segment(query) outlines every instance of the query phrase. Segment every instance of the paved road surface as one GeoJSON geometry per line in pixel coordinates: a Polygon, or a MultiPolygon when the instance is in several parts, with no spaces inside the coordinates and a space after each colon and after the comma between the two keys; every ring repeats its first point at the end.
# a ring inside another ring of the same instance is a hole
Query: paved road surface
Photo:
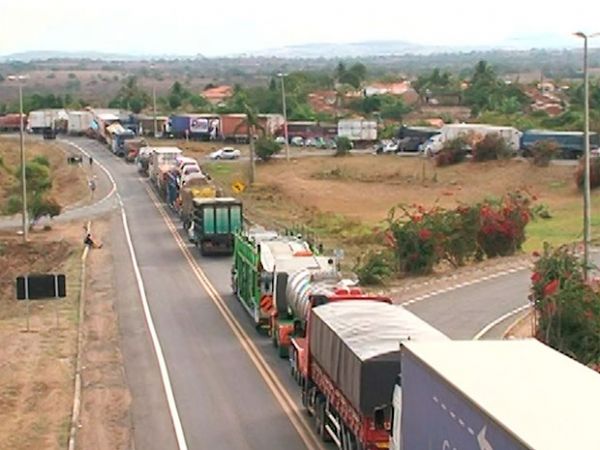
{"type": "MultiPolygon", "coordinates": [[[[150,308],[165,357],[188,448],[193,449],[301,449],[306,447],[280,405],[205,291],[198,282],[154,205],[150,201],[134,167],[113,156],[97,143],[83,139],[73,139],[83,148],[93,154],[95,159],[105,164],[114,176],[125,208],[150,308]]],[[[119,297],[118,301],[124,345],[125,366],[129,383],[132,387],[136,447],[147,449],[175,448],[164,395],[161,391],[155,359],[147,334],[143,328],[138,295],[132,288],[131,263],[124,248],[122,235],[116,222],[113,235],[102,239],[114,239],[120,249],[115,256],[119,297]]],[[[248,331],[254,333],[230,293],[229,282],[229,259],[201,261],[210,279],[248,331]]],[[[277,374],[295,400],[299,393],[287,373],[287,367],[276,359],[266,340],[250,333],[252,340],[257,342],[265,357],[275,365],[277,374]]]]}

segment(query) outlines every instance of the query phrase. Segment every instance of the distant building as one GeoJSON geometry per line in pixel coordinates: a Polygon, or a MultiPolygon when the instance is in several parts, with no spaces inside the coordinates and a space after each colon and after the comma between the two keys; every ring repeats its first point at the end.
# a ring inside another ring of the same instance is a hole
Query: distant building
{"type": "Polygon", "coordinates": [[[321,90],[319,91],[315,91],[308,94],[308,102],[312,109],[316,112],[332,114],[335,114],[337,110],[336,108],[337,106],[338,96],[336,90],[321,90]]]}
{"type": "Polygon", "coordinates": [[[411,89],[411,85],[409,81],[401,81],[403,82],[389,83],[372,83],[368,85],[364,88],[364,95],[368,97],[376,95],[396,95],[400,96],[404,94],[411,89]]]}
{"type": "Polygon", "coordinates": [[[214,105],[218,105],[224,103],[228,99],[233,96],[233,87],[226,85],[222,85],[207,89],[202,92],[202,96],[209,102],[214,105]]]}

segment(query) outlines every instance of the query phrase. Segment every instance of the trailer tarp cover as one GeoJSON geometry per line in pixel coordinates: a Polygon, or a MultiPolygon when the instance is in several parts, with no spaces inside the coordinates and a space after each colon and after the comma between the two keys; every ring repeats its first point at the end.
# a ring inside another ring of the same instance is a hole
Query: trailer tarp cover
{"type": "Polygon", "coordinates": [[[393,388],[397,376],[400,372],[400,342],[408,340],[448,340],[446,336],[407,310],[399,306],[373,301],[355,301],[348,302],[336,302],[319,306],[314,308],[310,326],[310,351],[312,356],[356,409],[363,414],[371,416],[375,407],[384,406],[391,402],[393,388]]]}

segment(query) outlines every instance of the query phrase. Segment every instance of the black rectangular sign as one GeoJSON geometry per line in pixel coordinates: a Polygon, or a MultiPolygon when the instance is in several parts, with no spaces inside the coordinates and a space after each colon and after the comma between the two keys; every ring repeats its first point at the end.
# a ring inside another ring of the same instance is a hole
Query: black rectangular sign
{"type": "Polygon", "coordinates": [[[16,284],[17,296],[17,300],[23,300],[27,299],[32,300],[59,298],[66,297],[66,278],[64,274],[43,274],[41,275],[33,275],[17,277],[16,284]]]}

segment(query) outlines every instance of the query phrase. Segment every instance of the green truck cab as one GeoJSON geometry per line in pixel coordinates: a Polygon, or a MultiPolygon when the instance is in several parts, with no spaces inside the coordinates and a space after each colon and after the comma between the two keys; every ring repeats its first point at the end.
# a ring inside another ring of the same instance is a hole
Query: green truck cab
{"type": "Polygon", "coordinates": [[[243,226],[243,220],[242,205],[241,201],[228,197],[222,197],[220,198],[194,198],[193,203],[193,231],[194,241],[202,256],[211,255],[229,255],[233,254],[234,244],[234,234],[242,230],[243,226]]]}

